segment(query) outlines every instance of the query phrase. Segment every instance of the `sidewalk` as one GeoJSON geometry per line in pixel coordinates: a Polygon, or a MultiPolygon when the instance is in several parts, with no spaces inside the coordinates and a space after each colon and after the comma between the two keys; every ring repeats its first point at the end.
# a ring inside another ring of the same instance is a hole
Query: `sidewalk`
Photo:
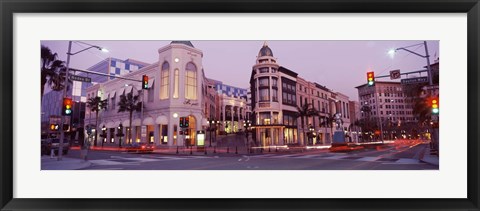
{"type": "Polygon", "coordinates": [[[42,156],[41,159],[41,170],[75,170],[89,167],[91,164],[91,162],[80,159],[69,158],[67,157],[62,157],[62,160],[60,161],[57,160],[57,157],[51,158],[49,157],[51,156],[42,156]]]}
{"type": "Polygon", "coordinates": [[[430,150],[430,148],[427,144],[426,146],[423,153],[424,153],[421,157],[420,155],[420,160],[423,162],[428,163],[430,164],[439,166],[439,156],[437,155],[431,155],[430,150]]]}

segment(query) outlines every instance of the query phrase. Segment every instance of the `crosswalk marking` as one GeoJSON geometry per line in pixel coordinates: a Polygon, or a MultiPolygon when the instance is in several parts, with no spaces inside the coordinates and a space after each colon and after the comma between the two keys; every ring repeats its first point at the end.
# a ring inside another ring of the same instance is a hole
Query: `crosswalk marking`
{"type": "Polygon", "coordinates": [[[381,158],[375,157],[364,157],[357,160],[358,161],[365,161],[370,162],[371,161],[375,161],[381,158]]]}
{"type": "Polygon", "coordinates": [[[180,157],[166,156],[161,156],[145,155],[141,157],[130,157],[116,156],[112,156],[111,155],[109,159],[89,160],[94,165],[103,165],[101,166],[110,165],[138,165],[141,163],[148,162],[169,161],[176,160],[195,159],[202,158],[206,158],[208,157],[194,156],[184,156],[180,157]]]}
{"type": "Polygon", "coordinates": [[[281,155],[275,154],[253,155],[252,158],[262,158],[283,159],[287,158],[298,159],[316,159],[337,160],[352,161],[375,162],[380,162],[384,164],[423,164],[419,160],[415,159],[405,158],[393,158],[371,157],[363,157],[356,155],[349,155],[345,153],[340,153],[336,154],[330,153],[324,154],[287,154],[281,155]]]}

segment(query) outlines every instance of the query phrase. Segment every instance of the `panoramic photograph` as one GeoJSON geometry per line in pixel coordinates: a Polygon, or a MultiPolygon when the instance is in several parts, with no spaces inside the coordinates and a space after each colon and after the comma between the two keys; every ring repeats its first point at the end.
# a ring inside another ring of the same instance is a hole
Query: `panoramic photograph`
{"type": "Polygon", "coordinates": [[[440,143],[439,136],[439,83],[440,61],[439,40],[164,40],[44,40],[40,42],[41,94],[41,125],[40,144],[41,170],[439,170],[440,143]]]}

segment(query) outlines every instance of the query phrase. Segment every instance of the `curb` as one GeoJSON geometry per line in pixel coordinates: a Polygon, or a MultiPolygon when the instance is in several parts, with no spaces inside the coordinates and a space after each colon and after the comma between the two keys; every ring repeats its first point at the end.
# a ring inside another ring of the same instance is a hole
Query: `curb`
{"type": "Polygon", "coordinates": [[[428,146],[429,145],[427,145],[420,155],[419,158],[420,161],[424,163],[427,163],[432,165],[439,166],[439,163],[436,163],[428,161],[423,158],[425,158],[425,154],[428,153],[429,155],[430,150],[428,146]]]}
{"type": "Polygon", "coordinates": [[[84,166],[77,168],[71,170],[80,170],[85,169],[92,166],[93,165],[90,161],[86,161],[87,165],[85,166],[84,166]]]}

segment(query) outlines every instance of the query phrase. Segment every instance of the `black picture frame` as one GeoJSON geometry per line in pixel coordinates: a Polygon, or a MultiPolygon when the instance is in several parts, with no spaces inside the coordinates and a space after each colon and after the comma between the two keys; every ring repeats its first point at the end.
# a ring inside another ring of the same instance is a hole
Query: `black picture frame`
{"type": "Polygon", "coordinates": [[[249,1],[233,0],[229,1],[215,0],[144,0],[140,1],[130,0],[103,0],[93,1],[71,0],[0,0],[1,18],[1,34],[0,45],[2,53],[0,58],[1,70],[0,98],[2,102],[0,109],[1,126],[0,131],[0,177],[0,207],[4,210],[65,210],[69,209],[80,210],[180,210],[375,210],[382,209],[405,210],[479,210],[479,138],[478,122],[479,116],[479,56],[479,20],[480,6],[478,0],[410,0],[406,1],[394,0],[340,0],[336,1],[326,0],[263,0],[249,1]],[[141,13],[200,13],[204,12],[221,13],[278,13],[282,12],[297,13],[467,13],[468,37],[468,171],[468,197],[464,199],[325,199],[166,199],[25,199],[13,198],[13,139],[13,115],[14,108],[13,101],[13,47],[13,14],[18,13],[118,13],[116,12],[141,13]]]}

